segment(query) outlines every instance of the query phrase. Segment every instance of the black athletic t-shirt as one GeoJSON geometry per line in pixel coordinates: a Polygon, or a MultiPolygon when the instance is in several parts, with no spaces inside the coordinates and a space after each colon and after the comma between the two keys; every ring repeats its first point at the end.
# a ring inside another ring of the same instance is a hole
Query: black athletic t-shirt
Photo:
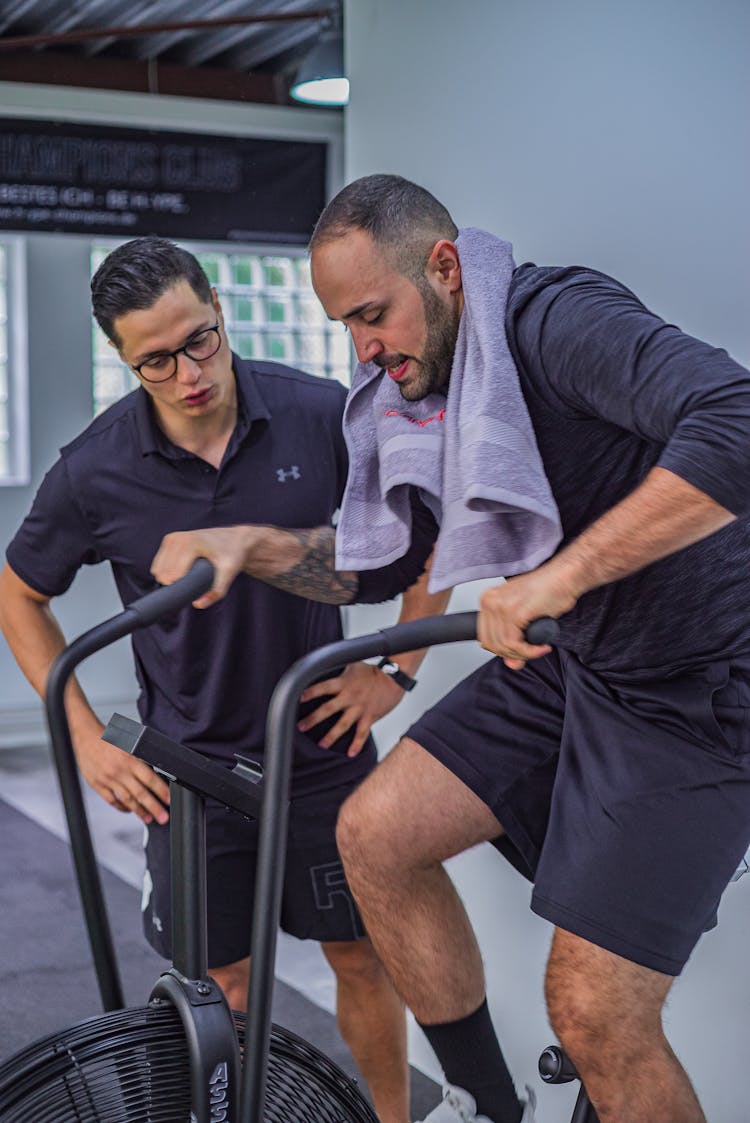
{"type": "Polygon", "coordinates": [[[611,278],[589,269],[525,266],[514,271],[507,310],[506,329],[545,470],[561,516],[565,544],[633,490],[656,464],[692,483],[739,517],[734,524],[628,578],[587,593],[562,623],[562,644],[593,669],[645,673],[750,651],[750,373],[721,350],[689,336],[647,310],[634,294],[611,278]]]}

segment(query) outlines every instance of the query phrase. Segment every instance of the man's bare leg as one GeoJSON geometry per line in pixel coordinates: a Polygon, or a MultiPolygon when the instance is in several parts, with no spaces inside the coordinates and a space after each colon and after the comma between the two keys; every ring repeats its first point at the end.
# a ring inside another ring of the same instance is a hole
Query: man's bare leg
{"type": "Polygon", "coordinates": [[[642,1123],[646,1120],[662,1123],[707,1123],[687,1076],[665,1038],[662,1025],[662,1009],[673,978],[628,961],[561,929],[556,929],[547,969],[546,990],[550,1020],[563,1046],[577,1067],[601,1123],[642,1123]]]}
{"type": "Polygon", "coordinates": [[[445,859],[503,831],[489,808],[446,768],[411,739],[404,739],[343,805],[339,816],[338,841],[349,884],[360,906],[371,940],[403,999],[413,1011],[443,1067],[447,1083],[465,1090],[475,1099],[478,1113],[498,1123],[519,1123],[523,1110],[496,1036],[484,997],[484,977],[480,953],[465,910],[442,864],[445,859]]]}
{"type": "Polygon", "coordinates": [[[209,968],[209,974],[220,987],[231,1009],[245,1013],[247,1008],[250,963],[250,959],[247,957],[243,959],[219,968],[209,968]]]}
{"type": "Polygon", "coordinates": [[[380,1123],[409,1123],[409,1080],[406,1047],[406,1025],[404,1008],[369,940],[364,939],[351,942],[330,942],[321,944],[322,949],[335,974],[337,983],[337,1018],[340,1031],[368,1085],[380,1123]]]}
{"type": "Polygon", "coordinates": [[[368,933],[399,993],[420,1022],[443,1023],[466,1017],[483,1002],[484,978],[479,948],[462,904],[441,862],[479,842],[502,834],[501,826],[486,805],[441,764],[412,740],[404,738],[344,804],[340,813],[337,837],[349,884],[359,904],[368,933]]]}

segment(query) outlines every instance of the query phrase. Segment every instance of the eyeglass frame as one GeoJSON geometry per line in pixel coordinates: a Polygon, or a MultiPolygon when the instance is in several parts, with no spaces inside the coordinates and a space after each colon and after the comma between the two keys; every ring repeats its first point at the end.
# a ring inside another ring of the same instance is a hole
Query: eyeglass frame
{"type": "Polygon", "coordinates": [[[215,356],[221,347],[222,341],[220,323],[221,318],[217,317],[216,323],[208,328],[201,329],[193,334],[193,338],[186,344],[172,351],[159,352],[164,358],[168,357],[174,359],[174,370],[168,375],[162,378],[150,378],[142,373],[142,367],[151,360],[147,359],[137,365],[128,364],[133,372],[140,378],[152,384],[160,384],[176,376],[178,368],[178,356],[183,353],[194,362],[203,362],[215,356]],[[198,359],[190,355],[189,349],[192,345],[195,336],[214,331],[218,339],[217,347],[211,354],[198,359]]]}

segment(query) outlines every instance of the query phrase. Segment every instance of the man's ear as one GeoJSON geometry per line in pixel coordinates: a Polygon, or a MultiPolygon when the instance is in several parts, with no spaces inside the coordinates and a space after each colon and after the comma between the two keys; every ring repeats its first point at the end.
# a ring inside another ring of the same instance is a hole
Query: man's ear
{"type": "Polygon", "coordinates": [[[211,290],[211,301],[222,326],[224,325],[224,319],[221,305],[216,288],[212,285],[211,290]]]}
{"type": "Polygon", "coordinates": [[[428,259],[426,270],[428,278],[440,287],[444,286],[449,293],[459,292],[462,286],[461,275],[461,268],[457,249],[454,243],[446,239],[442,239],[435,244],[428,259]]]}

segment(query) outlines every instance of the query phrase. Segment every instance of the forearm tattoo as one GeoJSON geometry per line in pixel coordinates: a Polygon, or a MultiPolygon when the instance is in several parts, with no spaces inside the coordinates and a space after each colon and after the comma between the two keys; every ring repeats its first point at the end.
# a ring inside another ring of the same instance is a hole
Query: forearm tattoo
{"type": "Polygon", "coordinates": [[[336,604],[350,603],[356,595],[358,584],[356,573],[335,571],[335,530],[329,527],[318,528],[285,531],[294,538],[305,551],[300,561],[285,572],[272,577],[271,583],[284,590],[317,601],[336,604]]]}

